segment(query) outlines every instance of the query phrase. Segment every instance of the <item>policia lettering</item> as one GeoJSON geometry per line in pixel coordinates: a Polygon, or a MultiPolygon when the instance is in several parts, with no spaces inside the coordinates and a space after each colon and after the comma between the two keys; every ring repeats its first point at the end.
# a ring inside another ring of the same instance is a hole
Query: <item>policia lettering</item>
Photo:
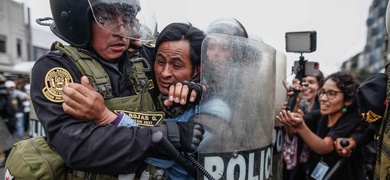
{"type": "MultiPolygon", "coordinates": [[[[164,112],[157,112],[151,96],[148,91],[149,89],[154,88],[153,84],[146,76],[144,72],[145,69],[140,57],[131,57],[129,60],[133,62],[133,73],[129,74],[129,78],[133,83],[138,92],[136,95],[112,98],[111,83],[108,75],[100,64],[90,56],[85,53],[83,53],[81,49],[77,49],[73,47],[64,45],[59,42],[54,42],[52,45],[51,50],[58,50],[66,54],[76,65],[82,75],[87,76],[89,81],[97,92],[101,93],[104,97],[107,108],[116,113],[122,112],[127,114],[138,123],[139,126],[152,126],[157,124],[161,124],[164,116],[164,112]]],[[[60,68],[54,68],[47,73],[45,81],[46,82],[45,87],[42,91],[47,99],[53,102],[63,102],[61,89],[67,83],[74,82],[70,74],[66,69],[60,68]]]]}

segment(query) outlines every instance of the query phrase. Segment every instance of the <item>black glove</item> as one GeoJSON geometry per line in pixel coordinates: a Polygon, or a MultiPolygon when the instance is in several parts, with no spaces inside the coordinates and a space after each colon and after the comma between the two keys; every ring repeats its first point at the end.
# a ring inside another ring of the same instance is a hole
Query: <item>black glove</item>
{"type": "Polygon", "coordinates": [[[197,104],[198,104],[202,97],[203,91],[204,91],[204,87],[199,83],[195,83],[194,81],[189,82],[187,81],[183,81],[182,83],[183,85],[187,85],[189,88],[189,93],[187,97],[187,102],[190,102],[190,96],[192,91],[195,90],[196,94],[196,97],[194,102],[192,103],[197,104]]]}
{"type": "Polygon", "coordinates": [[[200,143],[203,139],[203,135],[205,132],[204,128],[198,123],[192,121],[186,122],[184,122],[166,121],[167,129],[168,139],[179,151],[190,152],[195,152],[200,143]]]}
{"type": "MultiPolygon", "coordinates": [[[[165,101],[169,98],[167,97],[169,96],[160,94],[157,99],[158,101],[157,105],[157,109],[161,110],[165,112],[167,116],[165,117],[176,117],[185,111],[193,107],[195,105],[200,103],[198,102],[202,99],[202,95],[204,91],[204,87],[200,83],[196,83],[192,81],[191,82],[185,81],[184,81],[180,83],[189,87],[189,92],[187,96],[187,102],[184,106],[178,103],[173,102],[173,105],[168,107],[164,105],[164,101],[165,101]],[[196,97],[194,102],[190,102],[190,97],[192,90],[196,90],[196,97]]],[[[173,86],[171,84],[168,88],[168,90],[170,86],[173,86]]]]}
{"type": "MultiPolygon", "coordinates": [[[[191,103],[196,104],[200,103],[199,102],[202,98],[202,96],[204,89],[203,85],[194,81],[191,81],[191,82],[184,80],[186,81],[180,82],[184,85],[188,86],[189,89],[187,97],[187,102],[190,103],[190,96],[193,90],[195,90],[196,94],[196,97],[194,102],[191,103]]],[[[168,88],[169,90],[170,86],[174,86],[178,83],[176,83],[169,86],[168,88]]]]}

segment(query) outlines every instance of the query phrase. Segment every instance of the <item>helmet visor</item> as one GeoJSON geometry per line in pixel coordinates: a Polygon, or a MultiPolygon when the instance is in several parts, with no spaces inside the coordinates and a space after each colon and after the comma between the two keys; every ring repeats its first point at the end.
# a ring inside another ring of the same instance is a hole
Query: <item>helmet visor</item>
{"type": "Polygon", "coordinates": [[[88,0],[93,16],[97,24],[103,29],[113,34],[121,36],[128,38],[133,38],[137,39],[141,37],[140,30],[139,20],[136,16],[140,10],[139,0],[88,0]]]}
{"type": "Polygon", "coordinates": [[[154,13],[152,12],[146,12],[143,8],[142,12],[140,12],[138,17],[140,24],[140,31],[141,37],[138,39],[142,42],[147,43],[154,43],[155,40],[157,35],[157,21],[154,13]]]}

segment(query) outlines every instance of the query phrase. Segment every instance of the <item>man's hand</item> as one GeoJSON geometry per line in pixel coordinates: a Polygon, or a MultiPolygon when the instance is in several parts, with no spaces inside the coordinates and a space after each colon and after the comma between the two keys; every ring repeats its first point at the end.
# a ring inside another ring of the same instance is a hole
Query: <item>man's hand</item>
{"type": "Polygon", "coordinates": [[[352,149],[354,149],[356,146],[356,141],[351,137],[349,138],[337,138],[334,142],[335,149],[340,156],[345,157],[349,157],[351,155],[352,149]],[[349,141],[349,145],[345,147],[343,147],[340,143],[340,142],[345,139],[347,139],[349,141]]]}
{"type": "Polygon", "coordinates": [[[108,124],[114,120],[118,116],[112,112],[105,106],[104,101],[102,95],[95,91],[91,84],[89,82],[87,77],[83,76],[81,79],[81,84],[75,83],[70,83],[65,86],[62,90],[62,97],[64,101],[62,105],[64,112],[65,112],[75,117],[80,119],[91,120],[98,124],[108,124]]]}
{"type": "Polygon", "coordinates": [[[185,105],[188,101],[192,103],[196,103],[199,102],[205,89],[205,87],[198,83],[197,83],[185,81],[184,82],[180,82],[173,85],[169,86],[168,99],[163,102],[165,107],[166,106],[171,106],[175,103],[183,105],[185,105]]]}

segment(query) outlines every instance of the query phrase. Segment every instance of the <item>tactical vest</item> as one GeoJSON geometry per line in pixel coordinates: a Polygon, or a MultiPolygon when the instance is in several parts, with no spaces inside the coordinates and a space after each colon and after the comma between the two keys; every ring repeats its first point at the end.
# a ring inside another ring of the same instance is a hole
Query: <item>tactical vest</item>
{"type": "MultiPolygon", "coordinates": [[[[134,85],[134,89],[137,93],[136,95],[121,97],[113,97],[111,83],[108,75],[99,62],[88,55],[70,46],[64,45],[57,41],[52,44],[51,50],[58,50],[66,54],[75,64],[83,76],[86,76],[96,91],[100,93],[104,98],[106,107],[116,113],[126,113],[136,122],[141,126],[152,126],[156,124],[162,124],[165,113],[163,112],[157,112],[155,105],[149,92],[149,88],[154,84],[150,81],[145,74],[145,69],[143,63],[144,58],[141,57],[139,53],[129,59],[133,63],[132,72],[128,77],[134,85]]],[[[70,170],[67,174],[67,179],[72,179],[76,180],[80,179],[109,180],[115,180],[119,178],[116,176],[90,173],[70,170]]]]}
{"type": "Polygon", "coordinates": [[[121,97],[112,97],[112,91],[111,82],[108,75],[99,62],[88,55],[80,51],[73,47],[64,45],[59,42],[54,42],[51,49],[54,50],[59,50],[67,55],[75,64],[83,76],[87,77],[89,81],[97,92],[101,93],[105,100],[105,104],[107,108],[116,113],[126,113],[136,122],[141,126],[151,126],[162,123],[164,116],[164,112],[156,112],[156,108],[152,98],[149,92],[149,88],[153,86],[152,81],[147,78],[145,74],[145,70],[142,59],[139,54],[128,59],[133,63],[132,72],[128,77],[134,85],[134,89],[137,93],[136,95],[121,97]]]}

